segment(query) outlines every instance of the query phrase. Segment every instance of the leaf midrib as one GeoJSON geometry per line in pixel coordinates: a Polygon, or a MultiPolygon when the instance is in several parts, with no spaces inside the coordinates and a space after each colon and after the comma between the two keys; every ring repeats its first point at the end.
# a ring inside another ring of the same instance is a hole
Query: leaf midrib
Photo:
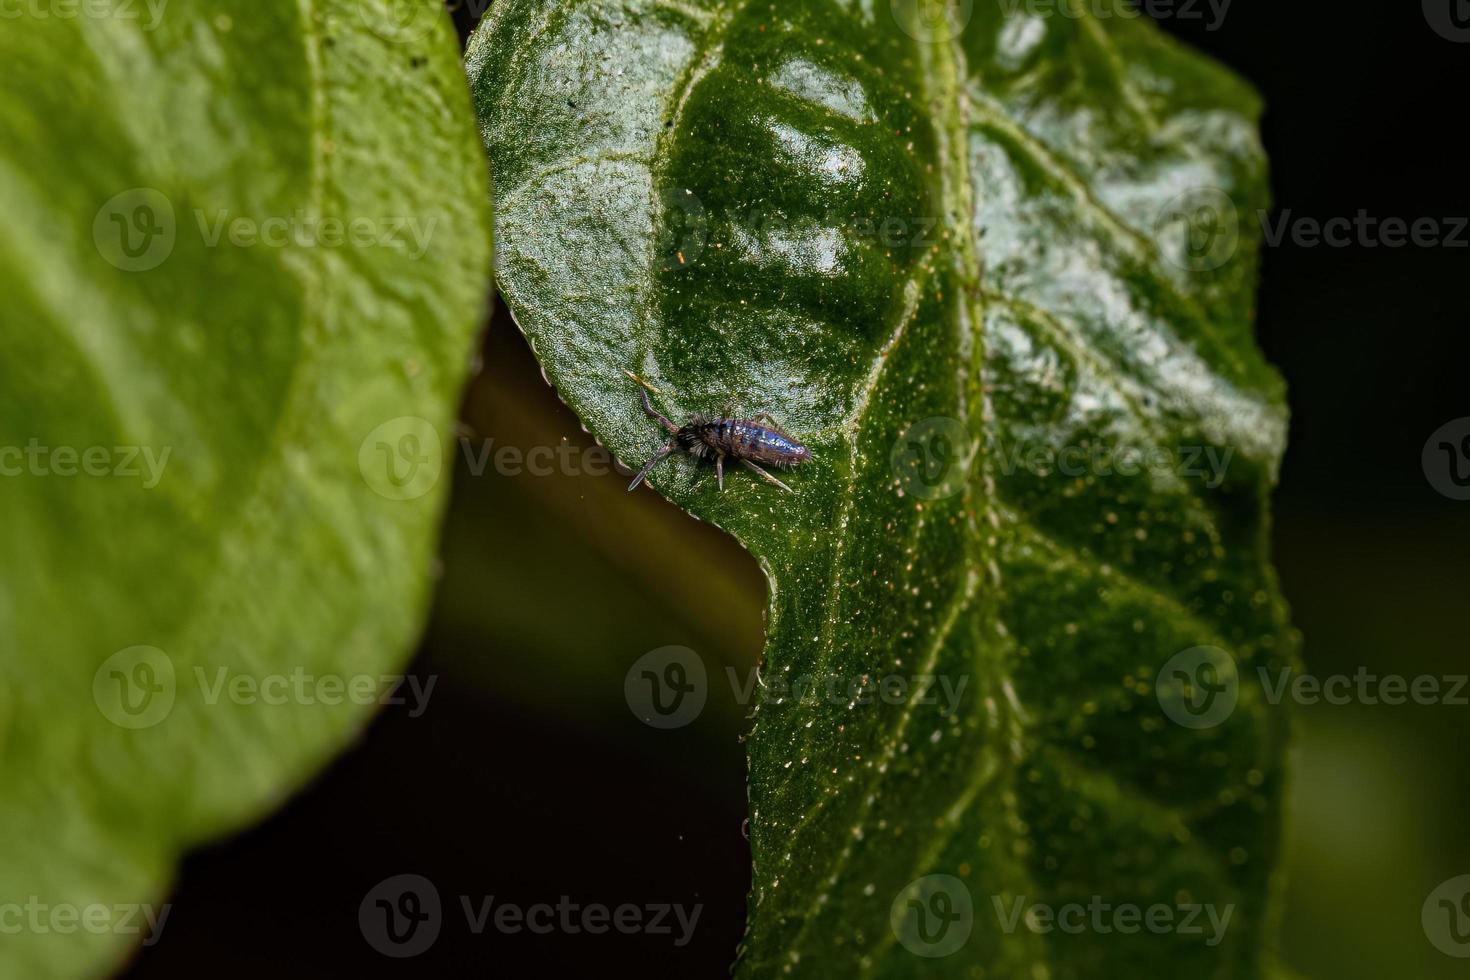
{"type": "MultiPolygon", "coordinates": [[[[976,203],[968,147],[970,123],[965,56],[958,36],[939,42],[915,41],[922,89],[934,130],[937,152],[938,198],[950,233],[945,240],[951,269],[960,292],[952,301],[956,351],[956,416],[973,434],[970,399],[971,362],[983,363],[984,294],[981,287],[982,259],[975,229],[976,203]]],[[[963,586],[953,595],[919,671],[932,674],[962,615],[974,604],[983,586],[980,568],[986,569],[991,590],[981,622],[982,635],[995,635],[998,618],[999,563],[989,551],[995,546],[980,533],[975,507],[964,507],[966,528],[974,550],[963,586]]],[[[852,471],[838,515],[839,526],[853,506],[860,457],[859,430],[872,391],[877,387],[890,352],[901,337],[908,315],[902,315],[859,399],[847,427],[852,451],[852,471]]],[[[998,526],[995,485],[983,438],[974,438],[966,457],[974,462],[967,499],[976,500],[990,526],[998,526]]],[[[962,795],[945,811],[947,824],[952,828],[979,792],[1003,774],[1014,761],[998,750],[981,756],[962,795]]],[[[913,715],[914,702],[910,701],[884,740],[882,762],[874,766],[857,820],[859,829],[867,824],[877,792],[913,715]]],[[[837,533],[826,625],[835,622],[840,593],[840,570],[845,534],[837,533]]],[[[868,954],[868,963],[859,977],[872,976],[895,938],[889,930],[868,954]]],[[[812,902],[790,947],[798,957],[820,907],[820,898],[812,902]]],[[[931,865],[950,837],[944,833],[927,849],[911,877],[931,865]]],[[[1018,731],[1021,708],[1012,704],[1015,691],[1006,684],[1008,728],[1018,731]]],[[[830,872],[833,881],[845,871],[853,850],[850,840],[840,853],[830,872]]],[[[790,833],[794,838],[825,805],[825,796],[799,820],[790,833]]],[[[922,290],[929,283],[930,260],[926,260],[908,285],[922,290]]],[[[990,404],[981,389],[979,427],[982,434],[991,422],[990,404]]],[[[988,676],[984,647],[975,646],[975,676],[988,676]]],[[[830,656],[835,646],[829,633],[823,654],[830,656]]],[[[923,532],[923,515],[916,523],[915,534],[923,532]]],[[[950,14],[955,15],[954,0],[945,0],[950,14]]]]}

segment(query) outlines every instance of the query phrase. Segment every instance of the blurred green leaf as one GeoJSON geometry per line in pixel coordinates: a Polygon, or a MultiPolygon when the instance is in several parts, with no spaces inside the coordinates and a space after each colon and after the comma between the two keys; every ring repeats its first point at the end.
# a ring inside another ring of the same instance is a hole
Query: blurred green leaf
{"type": "Polygon", "coordinates": [[[754,887],[741,967],[746,976],[1259,976],[1271,939],[1270,880],[1277,853],[1284,724],[1263,698],[1255,667],[1284,662],[1292,640],[1266,557],[1266,502],[1286,433],[1281,383],[1254,348],[1250,328],[1257,248],[1253,209],[1266,205],[1255,96],[1238,81],[1135,19],[1093,20],[1075,4],[1046,17],[1006,4],[725,3],[708,0],[502,0],[472,40],[467,61],[496,183],[500,289],[562,396],[624,462],[638,466],[662,442],[625,370],[653,384],[665,414],[770,412],[816,453],[789,477],[790,497],[737,468],[718,492],[713,468],[676,456],[651,478],[670,499],[735,534],[759,559],[771,584],[767,651],[749,744],[754,887]],[[1111,905],[1208,904],[1232,916],[1222,935],[1007,927],[1016,900],[1056,908],[1096,898],[1111,905]],[[1173,723],[1163,708],[1208,710],[1210,693],[1160,670],[1200,646],[1223,649],[1185,672],[1239,702],[1205,728],[1173,723]],[[874,696],[890,678],[935,678],[935,698],[874,696]],[[838,696],[779,694],[799,679],[836,679],[838,696]],[[1120,474],[1129,448],[1160,453],[1157,463],[1120,474]]]}
{"type": "Polygon", "coordinates": [[[402,669],[425,612],[454,411],[484,310],[489,261],[488,183],[452,33],[438,4],[361,0],[238,4],[217,0],[178,0],[166,5],[84,5],[73,18],[23,12],[0,31],[0,59],[26,89],[0,104],[0,246],[6,295],[0,339],[0,709],[0,902],[19,906],[0,944],[0,974],[21,977],[100,975],[150,932],[142,902],[158,917],[179,852],[263,815],[353,738],[374,711],[383,676],[402,669]]]}

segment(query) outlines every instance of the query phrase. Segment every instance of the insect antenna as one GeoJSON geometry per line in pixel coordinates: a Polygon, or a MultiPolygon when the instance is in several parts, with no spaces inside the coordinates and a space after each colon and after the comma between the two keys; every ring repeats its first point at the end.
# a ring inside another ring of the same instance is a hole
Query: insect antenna
{"type": "Polygon", "coordinates": [[[640,392],[644,411],[651,417],[658,420],[660,423],[669,433],[677,435],[679,431],[679,427],[670,420],[654,409],[649,398],[646,389],[640,392]]]}
{"type": "Polygon", "coordinates": [[[659,388],[648,382],[642,379],[632,372],[625,369],[622,372],[629,378],[639,385],[657,394],[664,394],[659,388]]]}

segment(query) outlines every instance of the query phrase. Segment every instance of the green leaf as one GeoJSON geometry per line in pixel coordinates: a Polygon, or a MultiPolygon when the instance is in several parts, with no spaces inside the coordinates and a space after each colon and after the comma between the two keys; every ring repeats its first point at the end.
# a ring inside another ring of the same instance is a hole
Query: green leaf
{"type": "Polygon", "coordinates": [[[641,465],[665,437],[641,411],[630,371],[654,386],[665,414],[771,412],[816,458],[788,475],[792,496],[734,468],[720,493],[712,466],[681,456],[660,465],[651,481],[674,502],[736,534],[770,579],[767,652],[748,745],[753,888],[740,968],[746,976],[1257,976],[1271,939],[1270,895],[1278,845],[1284,728],[1256,673],[1289,659],[1293,640],[1267,559],[1267,504],[1286,430],[1281,383],[1253,346],[1250,324],[1258,244],[1251,217],[1267,195],[1254,96],[1243,84],[1135,18],[1094,19],[1075,4],[1038,16],[1016,4],[610,0],[501,0],[472,41],[467,61],[495,178],[500,289],[562,396],[625,464],[641,465]],[[1085,927],[1043,930],[1044,916],[1075,904],[1085,927]],[[1229,925],[1180,924],[1192,904],[1209,905],[1229,925]],[[933,678],[928,696],[898,692],[894,678],[933,678]],[[1152,905],[1168,907],[1176,927],[1143,926],[1152,905]],[[836,677],[836,696],[809,684],[836,677]],[[1131,450],[1156,453],[1136,469],[1131,450]]]}
{"type": "Polygon", "coordinates": [[[483,316],[490,261],[488,182],[453,34],[434,0],[422,0],[416,21],[391,0],[233,3],[226,0],[175,0],[167,5],[133,4],[21,13],[0,30],[0,59],[21,87],[0,104],[0,274],[6,295],[0,334],[0,752],[0,903],[6,904],[0,975],[22,977],[103,975],[150,933],[140,902],[159,917],[180,851],[260,818],[353,739],[375,711],[381,677],[403,669],[426,610],[453,418],[483,316]],[[424,457],[417,472],[405,458],[392,482],[378,444],[424,457]]]}

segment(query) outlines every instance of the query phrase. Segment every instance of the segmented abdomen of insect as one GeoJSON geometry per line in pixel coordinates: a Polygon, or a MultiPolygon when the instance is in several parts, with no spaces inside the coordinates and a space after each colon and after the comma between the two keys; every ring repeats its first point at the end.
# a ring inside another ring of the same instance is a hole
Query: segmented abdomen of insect
{"type": "Polygon", "coordinates": [[[810,458],[810,452],[802,444],[775,429],[751,421],[728,419],[715,419],[706,423],[701,434],[705,442],[716,450],[741,459],[778,466],[791,466],[810,458]]]}

